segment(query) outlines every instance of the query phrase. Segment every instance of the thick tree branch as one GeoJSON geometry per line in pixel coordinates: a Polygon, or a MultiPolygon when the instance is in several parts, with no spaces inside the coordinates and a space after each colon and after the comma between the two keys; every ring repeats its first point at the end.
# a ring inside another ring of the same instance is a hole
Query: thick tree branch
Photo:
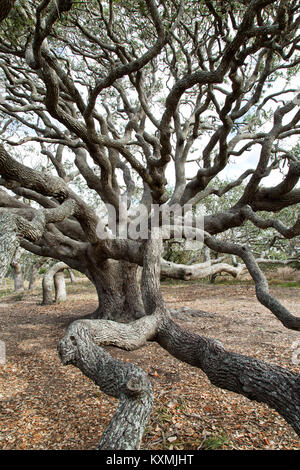
{"type": "Polygon", "coordinates": [[[101,450],[131,450],[139,448],[143,433],[151,411],[153,400],[153,394],[151,385],[147,376],[141,369],[134,365],[113,359],[105,350],[94,344],[88,328],[76,321],[69,328],[64,338],[59,342],[58,349],[61,360],[65,365],[72,364],[79,368],[83,373],[96,383],[104,393],[119,399],[119,406],[108,427],[103,435],[97,448],[101,450]]]}
{"type": "Polygon", "coordinates": [[[252,253],[248,247],[243,246],[228,242],[218,240],[206,234],[205,237],[205,243],[208,247],[217,252],[228,253],[233,254],[242,258],[247,268],[255,283],[256,291],[256,295],[259,301],[274,314],[283,325],[287,328],[300,331],[300,317],[293,316],[283,305],[270,294],[267,280],[258,265],[252,253]]]}

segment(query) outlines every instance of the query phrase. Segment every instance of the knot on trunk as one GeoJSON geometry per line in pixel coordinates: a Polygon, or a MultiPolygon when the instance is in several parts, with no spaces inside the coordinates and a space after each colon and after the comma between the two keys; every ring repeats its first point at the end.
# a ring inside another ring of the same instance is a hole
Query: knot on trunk
{"type": "Polygon", "coordinates": [[[135,398],[139,396],[149,392],[149,381],[146,374],[142,372],[141,374],[132,376],[129,379],[126,383],[124,393],[129,397],[131,396],[135,398]]]}
{"type": "Polygon", "coordinates": [[[63,365],[66,365],[71,364],[75,361],[76,357],[77,345],[76,340],[74,336],[66,336],[60,340],[57,347],[58,353],[61,361],[63,365]]]}
{"type": "Polygon", "coordinates": [[[80,357],[83,353],[83,349],[88,349],[93,343],[92,338],[86,326],[80,321],[74,321],[69,327],[65,335],[58,343],[57,347],[59,356],[63,365],[74,364],[75,366],[80,357]]]}

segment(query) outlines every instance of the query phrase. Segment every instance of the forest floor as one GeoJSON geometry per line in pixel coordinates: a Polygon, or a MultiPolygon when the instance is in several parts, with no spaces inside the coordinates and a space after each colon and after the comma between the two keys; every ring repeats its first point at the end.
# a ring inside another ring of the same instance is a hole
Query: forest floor
{"type": "MultiPolygon", "coordinates": [[[[0,449],[94,449],[117,406],[117,400],[105,395],[74,366],[62,366],[56,350],[57,342],[64,334],[66,326],[72,321],[94,310],[97,304],[95,292],[89,282],[79,281],[74,284],[68,284],[68,299],[65,303],[42,307],[40,291],[2,298],[0,305],[0,338],[6,344],[6,363],[0,366],[0,449]]],[[[140,448],[149,450],[166,449],[244,449],[300,449],[299,439],[294,431],[276,412],[261,404],[256,403],[236,394],[213,387],[201,370],[180,362],[171,356],[155,343],[150,343],[138,351],[127,352],[114,348],[107,348],[114,356],[142,367],[150,375],[155,393],[155,404],[140,448]]],[[[293,344],[298,338],[297,333],[284,328],[271,313],[257,302],[253,285],[249,283],[213,286],[199,282],[163,282],[162,286],[165,299],[170,308],[186,307],[208,312],[201,317],[196,318],[184,313],[176,321],[185,328],[194,332],[221,340],[227,349],[261,359],[299,372],[299,367],[292,362],[293,344]]],[[[300,289],[293,287],[272,287],[271,292],[294,313],[300,310],[300,289]]]]}

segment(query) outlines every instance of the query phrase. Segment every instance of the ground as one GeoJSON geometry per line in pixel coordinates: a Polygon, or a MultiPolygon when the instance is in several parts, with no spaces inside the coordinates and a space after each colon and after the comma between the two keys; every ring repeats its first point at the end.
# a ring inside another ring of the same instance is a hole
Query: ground
{"type": "MultiPolygon", "coordinates": [[[[117,406],[117,400],[105,395],[74,366],[62,366],[55,347],[70,322],[96,309],[96,294],[88,282],[82,280],[68,287],[68,301],[62,304],[47,306],[40,305],[41,295],[39,289],[32,294],[3,297],[0,306],[0,339],[6,343],[6,363],[0,366],[0,413],[2,424],[0,432],[0,449],[94,449],[117,406]]],[[[293,430],[275,411],[235,394],[214,387],[200,370],[179,362],[155,343],[149,343],[139,351],[126,352],[113,348],[107,348],[114,356],[141,366],[149,375],[152,381],[155,394],[155,405],[140,448],[149,450],[164,449],[300,449],[299,439],[293,430]]],[[[186,307],[208,312],[197,318],[183,312],[176,321],[186,328],[207,336],[218,338],[230,350],[245,354],[298,371],[299,367],[292,363],[292,344],[300,336],[286,329],[255,298],[254,286],[250,282],[228,285],[219,284],[214,286],[200,282],[163,282],[162,286],[165,299],[170,308],[186,307]]],[[[272,293],[294,313],[300,310],[300,290],[295,287],[272,287],[272,293]]]]}

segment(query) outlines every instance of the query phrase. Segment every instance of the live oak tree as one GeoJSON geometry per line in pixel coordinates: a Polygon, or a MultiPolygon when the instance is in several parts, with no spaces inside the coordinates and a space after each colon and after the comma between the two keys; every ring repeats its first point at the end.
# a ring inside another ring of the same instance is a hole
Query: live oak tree
{"type": "MultiPolygon", "coordinates": [[[[233,227],[222,234],[222,239],[229,241],[233,239],[240,244],[248,245],[256,258],[256,262],[263,267],[264,270],[269,270],[273,271],[280,267],[287,266],[293,269],[300,269],[300,237],[286,238],[271,226],[268,227],[263,230],[249,220],[241,226],[233,227]]],[[[206,263],[200,263],[192,268],[193,272],[193,276],[207,275],[206,269],[201,270],[201,266],[206,266],[211,270],[212,280],[215,276],[223,273],[230,274],[235,277],[247,272],[246,266],[242,263],[234,256],[227,255],[227,257],[222,256],[218,253],[212,252],[205,247],[201,250],[190,252],[184,249],[185,245],[183,241],[183,249],[179,249],[182,243],[177,243],[171,240],[168,244],[171,248],[167,253],[168,257],[178,259],[177,263],[194,264],[200,257],[205,259],[206,263]],[[228,263],[236,269],[228,268],[228,263]]],[[[245,183],[232,189],[226,198],[221,198],[214,194],[211,195],[202,202],[204,207],[205,213],[222,212],[227,210],[238,202],[244,191],[245,187],[245,183]]],[[[293,205],[281,210],[279,214],[276,219],[285,225],[292,225],[297,218],[299,210],[298,205],[293,205]]],[[[229,184],[228,180],[217,180],[219,190],[229,184]]],[[[183,271],[187,277],[189,274],[189,268],[187,265],[183,271]]],[[[261,217],[268,218],[268,212],[260,212],[261,217]]]]}
{"type": "MultiPolygon", "coordinates": [[[[101,346],[110,344],[129,350],[141,347],[148,341],[155,341],[178,359],[200,368],[214,385],[240,394],[275,408],[300,436],[300,374],[256,359],[226,351],[221,342],[183,330],[173,321],[160,292],[160,276],[167,268],[161,257],[163,239],[183,222],[174,217],[166,227],[162,217],[158,228],[150,224],[153,205],[165,210],[175,204],[195,206],[212,194],[226,199],[233,188],[245,183],[241,197],[225,211],[204,215],[204,244],[215,252],[237,256],[245,264],[255,283],[257,299],[287,328],[300,331],[300,319],[269,294],[267,282],[248,246],[221,237],[223,233],[249,221],[262,230],[272,227],[281,237],[292,239],[300,234],[300,218],[296,217],[288,227],[277,218],[280,211],[300,203],[299,175],[300,164],[294,141],[300,131],[299,93],[292,80],[300,67],[298,29],[300,20],[298,0],[202,1],[115,0],[78,2],[70,0],[13,1],[3,0],[0,7],[1,33],[0,53],[1,87],[0,111],[2,119],[0,155],[1,256],[0,277],[4,274],[18,246],[40,256],[51,257],[85,274],[95,284],[99,297],[99,306],[90,319],[78,320],[70,325],[58,348],[63,363],[75,365],[105,392],[120,399],[119,407],[99,444],[99,449],[138,449],[153,401],[151,385],[145,373],[137,367],[114,360],[101,346]],[[117,224],[121,225],[124,198],[134,220],[134,196],[137,183],[143,187],[140,201],[149,211],[147,237],[98,237],[102,217],[75,183],[76,178],[116,212],[117,224]],[[238,168],[249,150],[256,151],[257,163],[220,189],[216,177],[234,160],[238,168]],[[45,162],[44,169],[37,170],[29,155],[20,160],[29,142],[39,145],[45,162]],[[264,186],[264,178],[273,174],[282,161],[287,165],[279,184],[264,186]],[[170,195],[168,182],[173,174],[174,189],[170,195]],[[35,202],[30,206],[23,203],[19,196],[35,202]]],[[[189,221],[189,231],[199,235],[198,215],[196,209],[189,221]]],[[[182,267],[171,266],[174,278],[182,267]]]]}
{"type": "Polygon", "coordinates": [[[43,298],[42,305],[49,305],[53,303],[52,294],[52,288],[54,283],[55,297],[55,302],[62,302],[66,300],[67,296],[65,280],[64,272],[67,270],[70,277],[71,283],[75,282],[75,278],[74,274],[67,264],[63,262],[56,262],[49,267],[44,274],[42,282],[43,298]]]}
{"type": "MultiPolygon", "coordinates": [[[[289,239],[281,235],[277,230],[270,226],[262,231],[260,227],[248,220],[242,226],[234,227],[222,235],[227,239],[236,239],[240,243],[249,245],[254,254],[260,258],[265,258],[267,262],[271,263],[272,261],[284,264],[285,261],[297,262],[298,257],[297,248],[300,239],[297,235],[289,239]]],[[[227,210],[232,206],[236,204],[241,197],[245,189],[245,183],[232,189],[226,198],[221,198],[213,194],[204,200],[205,211],[209,213],[214,212],[221,212],[227,210]]],[[[293,205],[285,208],[277,215],[277,219],[281,221],[284,225],[292,225],[298,216],[298,205],[293,205]]],[[[221,189],[230,183],[221,179],[218,183],[221,189]]],[[[262,217],[267,218],[269,213],[260,212],[262,217]]]]}
{"type": "MultiPolygon", "coordinates": [[[[205,246],[200,248],[190,246],[189,241],[183,240],[171,240],[165,240],[164,246],[163,261],[164,275],[187,280],[204,278],[209,276],[212,283],[220,273],[237,277],[247,272],[246,265],[230,254],[222,256],[218,253],[212,251],[205,246]],[[181,270],[177,265],[181,263],[181,270]]],[[[271,226],[262,231],[260,227],[255,225],[248,220],[243,225],[229,229],[222,234],[222,240],[229,240],[235,239],[239,244],[248,245],[251,250],[256,257],[256,262],[268,270],[273,270],[283,266],[289,266],[296,269],[300,269],[300,236],[287,239],[271,226]]],[[[245,183],[232,188],[226,199],[218,197],[216,191],[201,202],[203,212],[208,214],[224,212],[237,203],[245,189],[245,183]]],[[[298,205],[284,208],[276,218],[286,225],[292,225],[298,214],[298,205]]],[[[218,192],[228,185],[230,181],[216,178],[214,183],[218,188],[218,192]]],[[[261,217],[268,217],[268,213],[261,212],[261,217]]]]}

